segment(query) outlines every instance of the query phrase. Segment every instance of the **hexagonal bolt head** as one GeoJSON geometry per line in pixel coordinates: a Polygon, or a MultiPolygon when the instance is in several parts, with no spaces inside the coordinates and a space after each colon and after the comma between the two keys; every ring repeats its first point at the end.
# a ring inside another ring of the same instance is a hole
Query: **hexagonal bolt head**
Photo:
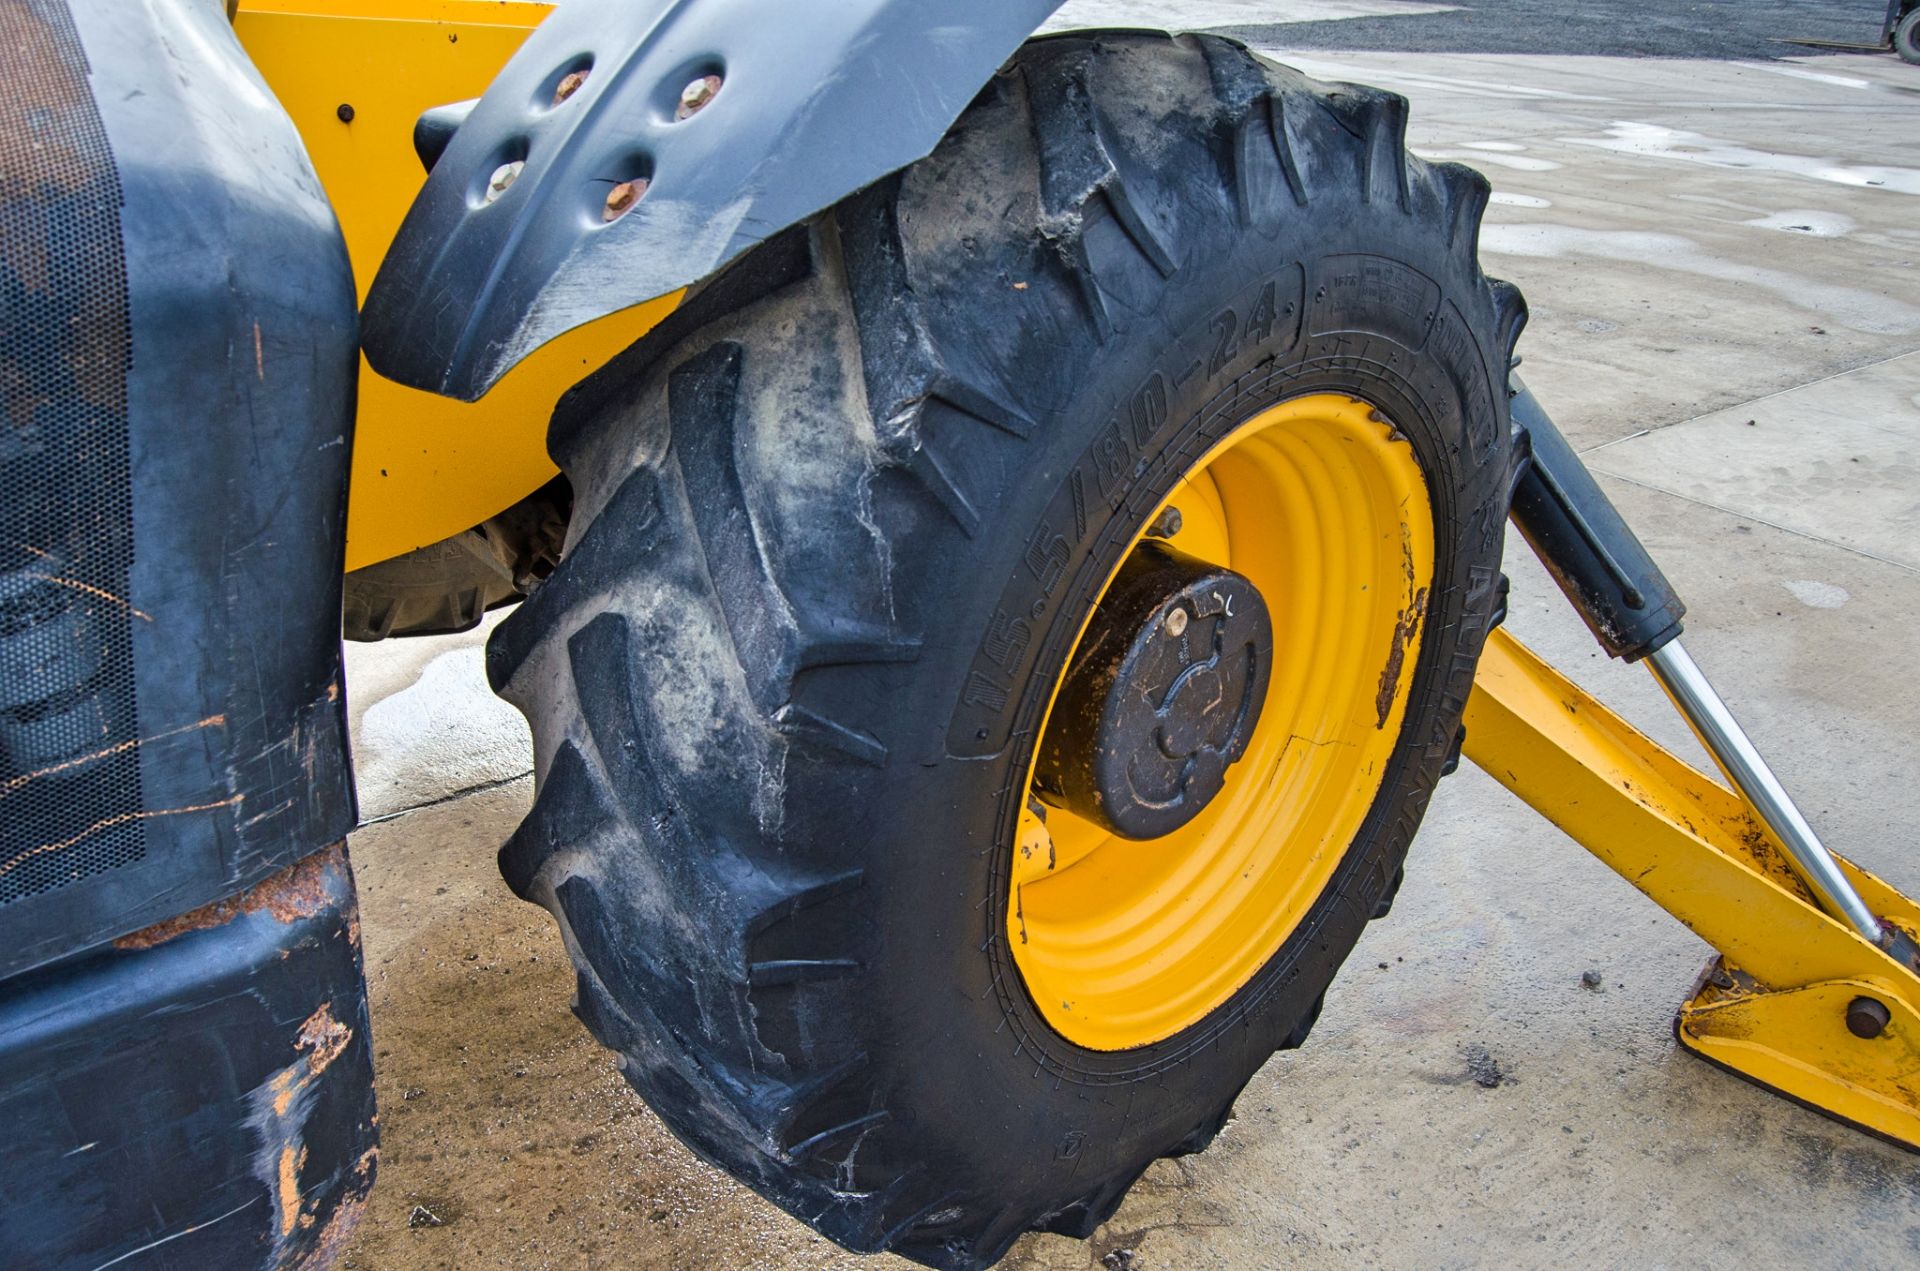
{"type": "Polygon", "coordinates": [[[603,210],[603,221],[610,222],[616,220],[636,205],[645,194],[650,184],[646,179],[635,179],[615,185],[608,193],[603,210]]]}
{"type": "Polygon", "coordinates": [[[1864,995],[1852,999],[1847,1006],[1845,1019],[1848,1030],[1855,1036],[1862,1039],[1872,1039],[1878,1037],[1890,1023],[1890,1011],[1884,1004],[1873,998],[1864,995]]]}
{"type": "Polygon", "coordinates": [[[718,75],[708,75],[689,82],[682,90],[675,112],[675,120],[685,120],[702,109],[711,102],[721,88],[724,79],[718,75]]]}
{"type": "Polygon", "coordinates": [[[512,186],[525,166],[523,160],[514,160],[500,165],[491,173],[483,198],[485,203],[491,203],[512,186]]]}
{"type": "Polygon", "coordinates": [[[578,70],[569,73],[560,80],[555,90],[552,104],[558,106],[575,94],[588,78],[588,71],[578,70]]]}
{"type": "Polygon", "coordinates": [[[1147,536],[1168,539],[1180,533],[1183,526],[1183,518],[1178,506],[1169,506],[1164,509],[1147,530],[1147,536]]]}

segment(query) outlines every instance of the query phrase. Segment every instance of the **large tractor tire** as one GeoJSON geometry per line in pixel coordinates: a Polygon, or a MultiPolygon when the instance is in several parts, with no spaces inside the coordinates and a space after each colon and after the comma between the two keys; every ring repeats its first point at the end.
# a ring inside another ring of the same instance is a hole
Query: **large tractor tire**
{"type": "Polygon", "coordinates": [[[838,1242],[950,1269],[987,1266],[1029,1229],[1089,1235],[1154,1159],[1204,1148],[1262,1063],[1303,1040],[1338,966],[1396,886],[1410,838],[1448,759],[1494,605],[1513,451],[1505,400],[1522,301],[1475,263],[1484,179],[1406,154],[1403,100],[1361,87],[1316,84],[1222,39],[1125,32],[1035,40],[991,82],[931,156],[747,256],[562,405],[549,442],[577,497],[563,563],[490,641],[491,681],[529,717],[537,748],[537,802],[499,857],[510,886],[553,911],[579,970],[576,1010],[663,1119],[696,1151],[838,1242]]]}

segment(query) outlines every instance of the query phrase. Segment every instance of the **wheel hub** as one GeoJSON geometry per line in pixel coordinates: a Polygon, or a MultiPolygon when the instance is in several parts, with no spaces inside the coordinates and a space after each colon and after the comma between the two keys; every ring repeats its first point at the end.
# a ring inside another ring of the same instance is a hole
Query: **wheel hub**
{"type": "Polygon", "coordinates": [[[1126,560],[1093,617],[1060,692],[1055,719],[1037,761],[1036,786],[1041,798],[1130,840],[1158,839],[1189,823],[1222,790],[1229,767],[1244,755],[1265,701],[1273,653],[1273,629],[1263,597],[1248,579],[1232,570],[1188,557],[1164,544],[1148,540],[1126,560]]]}
{"type": "Polygon", "coordinates": [[[1241,421],[1171,481],[1088,610],[1072,651],[1059,663],[1009,846],[1005,939],[1035,1007],[1062,1037],[1094,1051],[1123,1051],[1163,1041],[1201,1023],[1256,977],[1325,900],[1380,797],[1411,706],[1435,572],[1436,517],[1414,446],[1377,406],[1343,393],[1288,398],[1241,421]]]}

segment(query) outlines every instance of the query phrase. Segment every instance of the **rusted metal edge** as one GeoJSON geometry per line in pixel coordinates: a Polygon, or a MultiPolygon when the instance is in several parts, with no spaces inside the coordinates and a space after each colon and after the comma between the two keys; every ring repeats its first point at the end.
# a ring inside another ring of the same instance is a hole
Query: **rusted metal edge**
{"type": "Polygon", "coordinates": [[[350,881],[344,839],[312,854],[274,874],[252,888],[113,940],[113,947],[123,950],[140,950],[150,948],[188,933],[220,927],[250,913],[265,912],[284,925],[320,914],[350,881]]]}

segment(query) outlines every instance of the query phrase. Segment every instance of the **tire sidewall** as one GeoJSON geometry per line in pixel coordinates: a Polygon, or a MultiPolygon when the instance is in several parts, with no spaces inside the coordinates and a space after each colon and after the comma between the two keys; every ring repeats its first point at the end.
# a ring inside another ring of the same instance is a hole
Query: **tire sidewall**
{"type": "Polygon", "coordinates": [[[1154,1158],[1205,1147],[1248,1079],[1276,1049],[1302,1040],[1327,986],[1394,879],[1456,731],[1494,604],[1512,449],[1505,406],[1506,356],[1524,313],[1517,294],[1484,278],[1473,256],[1486,182],[1404,156],[1404,103],[1371,89],[1312,85],[1216,39],[1122,33],[1038,40],[980,96],[931,156],[768,243],[606,370],[552,442],[576,491],[576,530],[560,569],[490,641],[489,674],[533,721],[542,777],[533,812],[501,853],[509,882],[556,912],[581,973],[578,1012],[668,1124],[699,1152],[837,1241],[957,1269],[985,1266],[1030,1227],[1087,1235],[1154,1158]],[[1178,478],[1242,421],[1277,403],[1326,392],[1370,402],[1408,438],[1428,481],[1437,555],[1403,726],[1375,805],[1309,915],[1263,969],[1205,1020],[1157,1045],[1109,1054],[1074,1046],[1048,1026],[1023,987],[1006,929],[1011,849],[1041,717],[1083,621],[1138,529],[1178,478]]]}
{"type": "Polygon", "coordinates": [[[1469,254],[1447,252],[1398,208],[1355,203],[1314,241],[1283,248],[1249,231],[1203,262],[1190,261],[1168,282],[1162,320],[1139,320],[1073,365],[1078,402],[1037,437],[1032,478],[1011,485],[996,504],[989,534],[932,545],[915,565],[952,579],[949,629],[926,640],[916,683],[926,687],[902,716],[926,723],[899,754],[866,827],[900,826],[890,869],[869,870],[877,928],[888,936],[867,988],[890,1022],[896,1062],[879,1064],[908,1087],[888,1105],[915,1109],[916,1139],[981,1153],[980,1168],[1005,1176],[1008,1161],[1060,1177],[1017,1180],[1038,1194],[1143,1166],[1224,1106],[1313,1008],[1389,884],[1449,752],[1493,605],[1510,458],[1504,403],[1505,365],[1491,303],[1469,254]],[[1088,610],[1141,526],[1184,471],[1238,424],[1279,401],[1331,391],[1373,404],[1406,434],[1427,477],[1435,522],[1436,572],[1402,735],[1371,813],[1310,915],[1252,980],[1200,1023],[1154,1046],[1107,1054],[1072,1045],[1041,1018],[1015,968],[1005,920],[1014,833],[1041,716],[1088,610]],[[1276,315],[1268,338],[1240,338],[1270,287],[1276,315]],[[1026,625],[1026,655],[1003,666],[1009,622],[1026,625]],[[979,677],[998,674],[1007,699],[997,712],[979,677]],[[981,1125],[1002,1136],[984,1152],[981,1125]]]}

